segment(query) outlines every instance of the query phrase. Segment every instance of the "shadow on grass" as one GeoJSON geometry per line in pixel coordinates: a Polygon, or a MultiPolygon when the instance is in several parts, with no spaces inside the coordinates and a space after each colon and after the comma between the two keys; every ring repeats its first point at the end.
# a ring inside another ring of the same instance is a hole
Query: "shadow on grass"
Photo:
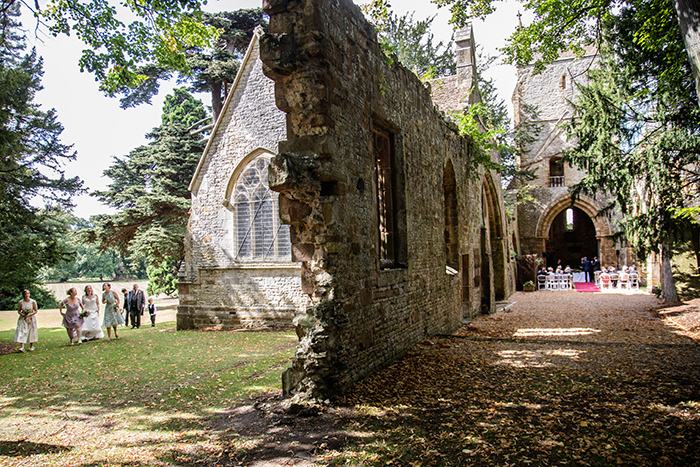
{"type": "Polygon", "coordinates": [[[13,441],[0,440],[0,456],[15,457],[23,457],[40,454],[56,454],[71,450],[72,447],[51,444],[43,443],[39,443],[21,440],[13,441]]]}

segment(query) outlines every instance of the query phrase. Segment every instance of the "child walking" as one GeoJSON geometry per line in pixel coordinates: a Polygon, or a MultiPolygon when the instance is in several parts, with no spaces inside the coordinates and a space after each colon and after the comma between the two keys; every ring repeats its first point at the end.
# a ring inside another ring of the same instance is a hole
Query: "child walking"
{"type": "Polygon", "coordinates": [[[148,303],[147,307],[150,317],[151,322],[151,326],[154,327],[155,326],[156,314],[156,306],[152,297],[148,297],[148,303]]]}

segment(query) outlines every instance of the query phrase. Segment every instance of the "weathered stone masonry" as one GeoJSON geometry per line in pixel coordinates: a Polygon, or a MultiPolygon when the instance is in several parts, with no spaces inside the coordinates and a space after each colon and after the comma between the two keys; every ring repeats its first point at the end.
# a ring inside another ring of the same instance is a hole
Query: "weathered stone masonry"
{"type": "MultiPolygon", "coordinates": [[[[301,262],[302,290],[310,295],[313,304],[297,324],[302,336],[293,366],[283,376],[284,390],[305,397],[326,397],[339,394],[356,381],[395,360],[426,336],[451,332],[461,325],[463,316],[480,312],[483,278],[493,277],[493,264],[485,265],[486,274],[475,267],[497,250],[488,245],[491,238],[503,241],[504,233],[488,235],[489,214],[481,208],[485,182],[479,177],[471,182],[467,170],[471,147],[437,111],[427,88],[411,72],[382,54],[373,29],[349,0],[266,0],[263,7],[270,18],[269,33],[261,37],[261,55],[265,73],[275,81],[276,105],[287,114],[287,140],[279,142],[279,153],[270,164],[270,187],[280,193],[280,217],[291,226],[292,258],[301,262]],[[458,252],[457,274],[446,272],[447,252],[456,248],[458,252]]],[[[508,260],[500,257],[494,264],[503,264],[508,260]]]]}
{"type": "Polygon", "coordinates": [[[310,299],[301,290],[300,266],[290,260],[288,228],[281,228],[276,205],[276,193],[267,191],[267,160],[277,153],[277,142],[285,137],[285,115],[275,106],[273,82],[263,74],[259,53],[259,29],[253,39],[191,183],[192,205],[185,241],[186,258],[180,274],[177,322],[178,330],[213,326],[252,326],[289,325],[295,315],[306,308],[310,299]],[[279,237],[272,242],[271,235],[279,237]]]}

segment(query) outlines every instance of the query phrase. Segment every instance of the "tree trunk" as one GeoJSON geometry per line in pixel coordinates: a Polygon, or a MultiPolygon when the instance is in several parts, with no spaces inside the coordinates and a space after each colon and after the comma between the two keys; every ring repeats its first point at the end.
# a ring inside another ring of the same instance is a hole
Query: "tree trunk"
{"type": "Polygon", "coordinates": [[[212,107],[213,117],[213,123],[215,124],[221,111],[223,106],[221,88],[222,90],[222,82],[215,82],[211,84],[212,107]]]}
{"type": "Polygon", "coordinates": [[[686,50],[688,54],[692,70],[696,85],[696,90],[700,106],[700,2],[697,0],[673,0],[673,4],[677,14],[680,28],[684,41],[686,50]]]}
{"type": "Polygon", "coordinates": [[[671,245],[667,242],[663,242],[661,250],[661,283],[662,293],[661,298],[667,302],[671,303],[675,303],[679,301],[678,295],[676,290],[670,258],[671,258],[671,245]]]}

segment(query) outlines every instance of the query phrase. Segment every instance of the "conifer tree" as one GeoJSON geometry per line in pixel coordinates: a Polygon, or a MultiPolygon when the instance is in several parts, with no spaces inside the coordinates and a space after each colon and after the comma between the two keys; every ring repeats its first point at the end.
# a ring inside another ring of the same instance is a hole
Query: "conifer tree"
{"type": "Polygon", "coordinates": [[[41,302],[49,297],[37,287],[40,268],[58,263],[68,253],[56,239],[68,230],[60,215],[62,210],[71,207],[71,196],[80,191],[82,182],[76,177],[66,178],[63,171],[63,164],[76,158],[70,147],[61,143],[60,135],[63,130],[54,110],[42,111],[34,100],[36,92],[41,90],[42,62],[33,49],[27,52],[17,19],[20,11],[15,4],[0,11],[0,309],[14,308],[23,288],[29,288],[34,298],[41,302]],[[48,206],[44,209],[35,207],[42,202],[48,206]]]}
{"type": "Polygon", "coordinates": [[[151,98],[157,94],[160,82],[169,79],[176,73],[178,82],[191,82],[190,92],[210,92],[212,109],[214,120],[218,117],[230,85],[234,80],[242,58],[246,51],[255,29],[258,25],[267,26],[261,8],[243,9],[231,12],[201,13],[202,24],[215,28],[219,33],[218,39],[210,48],[192,44],[184,53],[188,72],[181,72],[160,64],[156,60],[138,67],[137,72],[145,77],[136,88],[126,83],[110,94],[124,96],[121,100],[122,107],[127,108],[143,103],[150,103],[151,98]]]}
{"type": "Polygon", "coordinates": [[[565,159],[587,171],[587,177],[574,189],[574,196],[581,192],[593,194],[602,192],[612,196],[625,219],[623,227],[628,239],[641,255],[653,250],[662,254],[662,297],[671,302],[678,301],[671,268],[672,244],[678,231],[685,223],[678,215],[683,209],[696,203],[699,179],[697,168],[700,157],[700,117],[690,65],[670,2],[659,0],[641,7],[630,5],[607,17],[604,26],[605,38],[600,69],[591,71],[591,85],[580,86],[581,96],[577,99],[575,115],[571,123],[571,130],[578,142],[577,148],[565,153],[565,159]],[[658,14],[665,8],[666,15],[658,14]]]}
{"type": "Polygon", "coordinates": [[[115,157],[113,165],[104,172],[112,181],[107,190],[93,193],[104,203],[119,210],[116,214],[95,216],[95,229],[90,233],[90,241],[97,242],[102,250],[112,248],[133,258],[146,257],[149,280],[149,293],[173,293],[176,289],[177,271],[184,256],[184,237],[190,205],[190,195],[188,187],[206,143],[201,134],[192,135],[189,131],[190,126],[204,117],[206,113],[201,102],[195,99],[182,87],[165,98],[161,125],[146,136],[153,141],[135,149],[125,157],[115,157]]]}

